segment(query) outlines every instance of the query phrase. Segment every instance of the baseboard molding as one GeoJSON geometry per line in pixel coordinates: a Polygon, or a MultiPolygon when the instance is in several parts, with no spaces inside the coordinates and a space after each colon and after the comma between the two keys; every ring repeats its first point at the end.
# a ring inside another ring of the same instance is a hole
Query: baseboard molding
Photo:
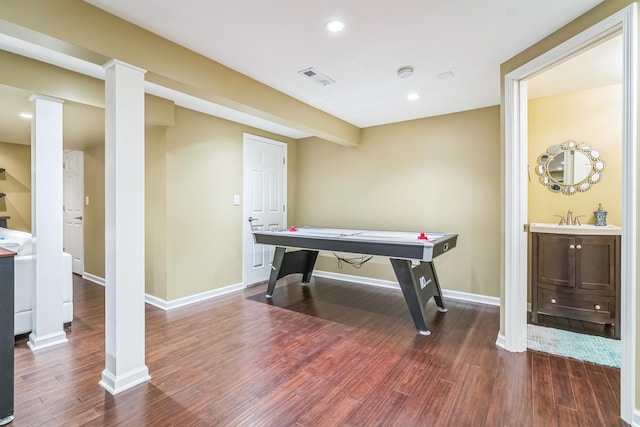
{"type": "MultiPolygon", "coordinates": [[[[156,307],[166,311],[219,296],[245,288],[243,282],[225,287],[181,298],[175,300],[167,301],[149,294],[145,294],[145,302],[156,307]]],[[[373,286],[401,290],[397,282],[352,275],[317,270],[313,272],[313,276],[373,286]]],[[[451,290],[443,289],[443,296],[451,299],[495,306],[500,306],[500,298],[451,290]]],[[[105,287],[105,279],[85,272],[81,277],[105,287]]]]}
{"type": "Polygon", "coordinates": [[[105,279],[101,277],[85,272],[83,272],[82,277],[82,278],[102,286],[105,286],[105,279]]]}
{"type": "Polygon", "coordinates": [[[65,344],[69,341],[67,340],[65,330],[46,335],[42,335],[36,336],[33,332],[29,335],[29,339],[27,343],[28,346],[33,352],[43,349],[62,344],[65,344]]]}
{"type": "MultiPolygon", "coordinates": [[[[343,281],[364,284],[372,286],[401,290],[397,282],[344,274],[324,271],[316,271],[313,272],[313,276],[326,278],[343,281]]],[[[444,297],[452,299],[494,306],[500,306],[500,298],[444,289],[442,291],[444,297]]]]}
{"type": "Polygon", "coordinates": [[[156,307],[166,311],[203,301],[236,291],[245,289],[243,282],[238,284],[232,285],[193,295],[169,301],[147,294],[145,294],[145,302],[156,307]]]}
{"type": "Polygon", "coordinates": [[[444,289],[442,291],[444,296],[448,298],[458,300],[477,303],[487,305],[495,306],[500,307],[500,297],[493,297],[482,295],[444,289]]]}
{"type": "Polygon", "coordinates": [[[497,338],[496,345],[501,348],[506,350],[505,344],[506,342],[505,336],[503,334],[499,333],[497,338]]]}
{"type": "MultiPolygon", "coordinates": [[[[212,298],[246,288],[243,283],[237,284],[193,295],[169,301],[145,293],[145,302],[151,305],[166,311],[212,298]]],[[[106,282],[104,278],[89,273],[83,272],[82,277],[87,280],[102,286],[105,286],[106,282]]]]}
{"type": "Polygon", "coordinates": [[[151,378],[148,372],[148,366],[143,365],[134,370],[121,375],[116,376],[106,369],[102,372],[102,380],[98,383],[101,386],[111,394],[114,395],[129,389],[137,385],[150,380],[151,378]]]}
{"type": "Polygon", "coordinates": [[[632,422],[632,426],[635,427],[640,427],[640,410],[637,408],[634,409],[634,410],[632,422]]]}

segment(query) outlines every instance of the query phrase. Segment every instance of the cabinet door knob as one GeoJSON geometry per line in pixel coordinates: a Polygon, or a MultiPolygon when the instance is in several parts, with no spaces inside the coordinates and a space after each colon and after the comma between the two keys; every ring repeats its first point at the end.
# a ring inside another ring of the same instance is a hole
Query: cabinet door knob
{"type": "Polygon", "coordinates": [[[596,310],[600,310],[601,308],[600,304],[595,304],[594,307],[596,310]]]}
{"type": "Polygon", "coordinates": [[[581,245],[577,245],[576,247],[577,249],[581,249],[583,247],[581,245]]]}
{"type": "Polygon", "coordinates": [[[550,300],[552,304],[556,304],[557,303],[557,299],[555,298],[551,298],[551,300],[550,300]]]}
{"type": "Polygon", "coordinates": [[[574,249],[575,247],[576,246],[572,244],[568,247],[571,249],[574,249]]]}

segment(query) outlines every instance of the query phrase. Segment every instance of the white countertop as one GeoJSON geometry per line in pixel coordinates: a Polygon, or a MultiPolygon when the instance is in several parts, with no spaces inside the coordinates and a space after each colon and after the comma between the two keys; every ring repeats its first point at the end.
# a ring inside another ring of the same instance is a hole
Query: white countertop
{"type": "Polygon", "coordinates": [[[563,234],[586,235],[622,235],[622,228],[614,225],[596,226],[592,224],[574,225],[560,225],[556,223],[530,223],[529,228],[530,232],[563,234]]]}

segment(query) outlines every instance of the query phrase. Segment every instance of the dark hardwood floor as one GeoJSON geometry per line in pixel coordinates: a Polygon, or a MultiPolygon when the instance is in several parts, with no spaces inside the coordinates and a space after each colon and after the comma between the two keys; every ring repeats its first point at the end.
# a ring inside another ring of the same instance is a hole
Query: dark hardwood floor
{"type": "Polygon", "coordinates": [[[146,361],[152,380],[113,397],[98,385],[104,365],[104,288],[75,276],[74,281],[74,322],[68,331],[68,344],[32,353],[25,338],[17,340],[15,350],[15,426],[453,426],[625,426],[619,418],[619,370],[536,352],[510,353],[495,346],[499,325],[499,310],[495,307],[448,300],[449,313],[438,313],[433,302],[429,302],[430,337],[417,334],[400,291],[315,278],[307,289],[294,279],[278,285],[272,302],[264,297],[264,285],[168,312],[146,305],[146,361]]]}

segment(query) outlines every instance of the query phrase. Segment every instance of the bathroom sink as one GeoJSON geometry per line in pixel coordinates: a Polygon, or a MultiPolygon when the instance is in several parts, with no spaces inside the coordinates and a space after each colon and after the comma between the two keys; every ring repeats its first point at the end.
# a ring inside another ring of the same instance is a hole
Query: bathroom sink
{"type": "Polygon", "coordinates": [[[560,225],[556,223],[530,223],[529,228],[530,232],[545,233],[567,234],[582,235],[622,235],[622,228],[614,225],[596,226],[592,224],[574,225],[560,225]]]}

